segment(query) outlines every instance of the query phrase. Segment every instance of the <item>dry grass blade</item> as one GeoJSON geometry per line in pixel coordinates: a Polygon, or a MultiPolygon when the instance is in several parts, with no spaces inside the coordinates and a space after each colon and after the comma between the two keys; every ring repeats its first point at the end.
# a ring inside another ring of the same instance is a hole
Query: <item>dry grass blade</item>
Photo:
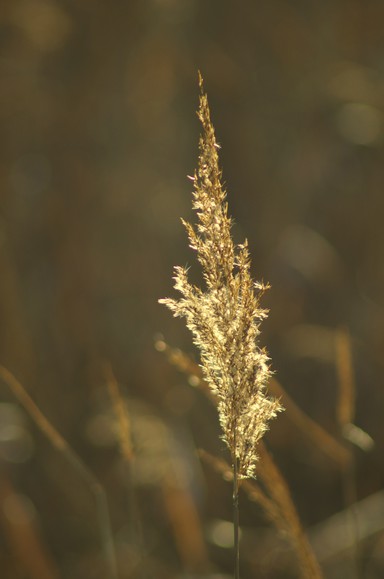
{"type": "Polygon", "coordinates": [[[288,418],[299,428],[305,433],[305,437],[309,439],[320,450],[327,455],[339,465],[343,468],[350,462],[351,454],[348,449],[316,422],[309,417],[306,413],[302,411],[277,380],[273,376],[269,384],[269,388],[274,395],[281,398],[283,404],[286,409],[288,418]]]}
{"type": "Polygon", "coordinates": [[[337,415],[339,424],[342,430],[348,424],[353,424],[355,413],[355,391],[354,374],[352,360],[350,333],[344,328],[339,328],[335,334],[335,353],[336,367],[338,376],[339,396],[337,408],[337,415]]]}
{"type": "Polygon", "coordinates": [[[319,565],[300,522],[296,509],[294,505],[287,485],[284,478],[263,443],[260,443],[260,456],[259,475],[270,496],[278,506],[282,517],[284,519],[289,536],[294,545],[300,565],[301,574],[303,579],[321,579],[323,576],[319,565]]]}
{"type": "Polygon", "coordinates": [[[125,402],[120,392],[119,387],[111,366],[109,363],[104,363],[104,373],[108,389],[114,408],[118,423],[118,427],[119,445],[121,453],[124,458],[128,463],[132,460],[134,456],[131,432],[130,421],[125,402]]]}
{"type": "Polygon", "coordinates": [[[185,569],[191,573],[201,573],[205,571],[209,568],[209,558],[206,549],[203,532],[198,512],[193,499],[190,493],[184,485],[177,484],[173,478],[169,477],[162,482],[162,492],[166,510],[170,524],[172,528],[179,556],[183,563],[185,569]]]}
{"type": "MultiPolygon", "coordinates": [[[[353,432],[355,412],[355,388],[350,336],[349,332],[344,328],[339,328],[335,334],[335,360],[338,379],[338,403],[336,408],[341,438],[348,439],[349,432],[353,432]]],[[[360,576],[359,569],[360,564],[359,543],[359,533],[358,522],[355,505],[357,500],[356,473],[356,467],[353,447],[350,440],[351,460],[343,469],[342,478],[343,489],[345,506],[349,508],[348,512],[349,516],[345,523],[344,533],[349,536],[353,547],[351,554],[349,574],[352,579],[356,579],[360,576]]]]}
{"type": "Polygon", "coordinates": [[[60,451],[67,460],[75,469],[84,480],[95,497],[96,505],[99,521],[99,526],[102,545],[108,567],[108,575],[109,579],[117,579],[117,567],[108,507],[105,492],[100,483],[93,474],[85,465],[64,439],[43,414],[21,384],[10,371],[0,365],[0,378],[8,387],[39,429],[46,437],[56,450],[60,451]]]}
{"type": "MultiPolygon", "coordinates": [[[[258,469],[259,477],[269,494],[267,495],[255,480],[245,480],[241,482],[241,488],[248,498],[258,503],[263,510],[266,517],[277,529],[285,531],[295,550],[302,578],[321,579],[322,573],[301,524],[284,478],[265,447],[261,442],[260,447],[260,461],[258,469]]],[[[200,449],[198,453],[202,460],[209,465],[226,480],[231,481],[233,477],[233,472],[230,466],[223,460],[213,456],[209,453],[200,449]]]]}
{"type": "MultiPolygon", "coordinates": [[[[254,480],[243,480],[240,487],[250,499],[256,501],[262,508],[266,516],[277,528],[286,532],[294,547],[302,570],[303,577],[322,578],[321,571],[308,541],[303,530],[287,486],[282,475],[266,449],[261,443],[259,447],[262,453],[258,468],[259,476],[268,492],[269,497],[254,480]]],[[[349,463],[350,455],[348,450],[320,426],[311,419],[296,405],[276,379],[272,378],[269,386],[274,395],[281,398],[290,418],[295,424],[309,435],[311,440],[328,455],[339,464],[344,465],[349,463]]],[[[157,350],[164,353],[170,362],[181,371],[197,378],[193,382],[209,396],[214,403],[216,401],[203,378],[201,368],[185,353],[168,345],[163,338],[158,338],[155,344],[157,350]]],[[[213,456],[209,453],[200,449],[199,456],[226,480],[233,481],[233,472],[230,466],[223,460],[213,456]]]]}
{"type": "Polygon", "coordinates": [[[26,506],[22,496],[13,487],[12,481],[4,470],[0,476],[0,526],[3,530],[4,537],[25,575],[31,579],[59,579],[60,576],[55,564],[45,547],[35,519],[31,514],[26,506]]]}
{"type": "MultiPolygon", "coordinates": [[[[257,482],[253,480],[242,480],[240,487],[250,500],[258,503],[262,508],[267,519],[276,526],[279,530],[286,530],[286,525],[278,507],[275,502],[268,497],[257,482]]],[[[199,457],[217,473],[222,476],[225,481],[233,481],[233,471],[231,466],[224,460],[214,456],[203,449],[199,449],[198,452],[199,457]]]]}

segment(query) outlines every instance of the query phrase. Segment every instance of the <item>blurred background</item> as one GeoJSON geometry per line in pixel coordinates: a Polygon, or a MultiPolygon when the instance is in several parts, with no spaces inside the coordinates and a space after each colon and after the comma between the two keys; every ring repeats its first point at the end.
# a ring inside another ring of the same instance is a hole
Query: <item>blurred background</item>
{"type": "MultiPolygon", "coordinates": [[[[0,11],[0,363],[17,377],[41,410],[106,490],[119,578],[226,578],[232,576],[231,485],[195,454],[198,447],[227,459],[214,407],[194,385],[196,381],[172,366],[162,352],[164,340],[199,360],[187,331],[157,300],[172,295],[172,266],[189,264],[200,278],[179,217],[192,220],[190,176],[196,167],[199,126],[195,113],[198,103],[197,70],[202,71],[218,139],[236,241],[249,240],[254,277],[272,283],[264,303],[271,311],[261,333],[279,382],[299,407],[333,436],[340,439],[337,336],[346,336],[356,390],[355,438],[362,437],[354,447],[356,494],[363,522],[352,551],[333,517],[346,508],[345,480],[339,465],[312,443],[287,412],[273,424],[266,443],[283,474],[326,577],[352,577],[351,560],[358,559],[356,576],[372,579],[384,576],[383,427],[384,325],[384,114],[384,4],[381,0],[265,1],[193,0],[3,0],[0,11]],[[112,368],[129,412],[134,458],[132,463],[121,455],[118,439],[121,431],[110,393],[107,367],[112,368]]],[[[0,386],[0,571],[2,579],[96,579],[114,576],[105,562],[98,513],[99,489],[48,440],[18,403],[3,377],[0,386]]],[[[241,495],[242,579],[298,577],[297,561],[288,540],[267,522],[259,506],[241,495]]]]}

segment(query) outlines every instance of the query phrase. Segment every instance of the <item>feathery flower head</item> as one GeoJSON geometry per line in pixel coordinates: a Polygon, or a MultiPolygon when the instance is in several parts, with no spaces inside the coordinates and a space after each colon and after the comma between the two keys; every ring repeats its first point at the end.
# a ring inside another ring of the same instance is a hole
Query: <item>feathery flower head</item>
{"type": "Polygon", "coordinates": [[[168,306],[176,317],[184,317],[201,355],[201,364],[205,379],[218,399],[218,411],[224,439],[231,453],[233,461],[237,461],[239,476],[250,477],[254,475],[257,459],[257,444],[268,428],[268,423],[282,408],[277,400],[266,396],[266,386],[271,373],[266,352],[258,344],[261,322],[267,315],[267,311],[260,306],[260,298],[268,286],[253,281],[250,274],[250,259],[247,242],[235,246],[231,236],[231,219],[228,215],[227,197],[221,181],[222,174],[219,166],[218,149],[202,78],[199,73],[200,97],[198,114],[203,130],[200,138],[198,167],[194,177],[193,207],[197,213],[198,221],[195,227],[182,220],[188,234],[191,248],[195,250],[202,269],[206,287],[204,291],[189,283],[187,269],[183,267],[175,267],[174,286],[181,294],[180,299],[163,299],[158,301],[168,306]]]}

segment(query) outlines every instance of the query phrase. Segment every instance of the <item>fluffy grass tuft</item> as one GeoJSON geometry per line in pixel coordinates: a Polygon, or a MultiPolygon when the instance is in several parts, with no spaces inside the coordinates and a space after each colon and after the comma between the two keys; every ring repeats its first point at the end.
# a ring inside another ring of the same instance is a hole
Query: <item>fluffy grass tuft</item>
{"type": "Polygon", "coordinates": [[[205,291],[189,283],[187,268],[175,267],[175,288],[182,294],[180,299],[163,299],[159,301],[168,306],[176,317],[183,317],[201,354],[201,363],[204,377],[218,400],[218,411],[224,439],[229,449],[239,477],[251,477],[255,474],[257,459],[257,445],[267,429],[269,422],[282,408],[278,400],[266,396],[266,386],[271,373],[266,352],[258,343],[261,322],[267,315],[267,311],[260,306],[260,299],[267,286],[252,280],[250,272],[250,258],[246,240],[242,245],[235,245],[231,236],[231,224],[218,161],[218,146],[210,116],[207,96],[204,92],[202,80],[200,75],[200,101],[198,114],[203,130],[200,138],[198,167],[194,177],[193,207],[197,213],[198,222],[195,227],[183,220],[189,239],[191,248],[195,250],[203,271],[206,286],[205,291]]]}

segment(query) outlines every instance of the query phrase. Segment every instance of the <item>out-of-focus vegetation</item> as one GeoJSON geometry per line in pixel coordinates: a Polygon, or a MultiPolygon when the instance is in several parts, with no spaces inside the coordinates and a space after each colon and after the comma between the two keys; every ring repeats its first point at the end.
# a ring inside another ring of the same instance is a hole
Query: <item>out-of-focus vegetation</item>
{"type": "MultiPolygon", "coordinates": [[[[343,381],[342,356],[352,355],[356,400],[355,424],[374,438],[374,449],[354,445],[356,498],[352,471],[347,473],[314,443],[292,408],[274,424],[266,442],[282,471],[326,577],[354,576],[376,579],[384,573],[383,446],[384,252],[384,116],[384,5],[381,0],[269,1],[138,0],[116,1],[11,0],[0,8],[0,362],[20,380],[42,411],[100,481],[106,491],[120,578],[231,577],[231,486],[197,456],[196,447],[225,458],[215,410],[199,389],[153,348],[154,336],[160,330],[171,344],[193,353],[188,333],[156,301],[171,292],[172,264],[192,262],[179,217],[190,218],[190,184],[185,176],[194,172],[197,154],[197,68],[203,73],[218,137],[237,241],[248,237],[255,276],[273,284],[265,301],[271,312],[262,332],[278,379],[295,403],[342,444],[339,398],[343,381]],[[121,425],[107,385],[109,364],[126,398],[135,456],[132,464],[122,457],[118,442],[121,425]],[[360,533],[347,546],[349,530],[335,514],[357,499],[360,533]],[[349,336],[347,354],[340,347],[340,336],[349,336]]],[[[0,570],[3,579],[103,579],[107,577],[93,492],[61,453],[55,451],[2,381],[0,391],[0,570]]],[[[242,495],[242,577],[297,577],[296,563],[289,542],[266,521],[258,505],[242,495]]]]}

